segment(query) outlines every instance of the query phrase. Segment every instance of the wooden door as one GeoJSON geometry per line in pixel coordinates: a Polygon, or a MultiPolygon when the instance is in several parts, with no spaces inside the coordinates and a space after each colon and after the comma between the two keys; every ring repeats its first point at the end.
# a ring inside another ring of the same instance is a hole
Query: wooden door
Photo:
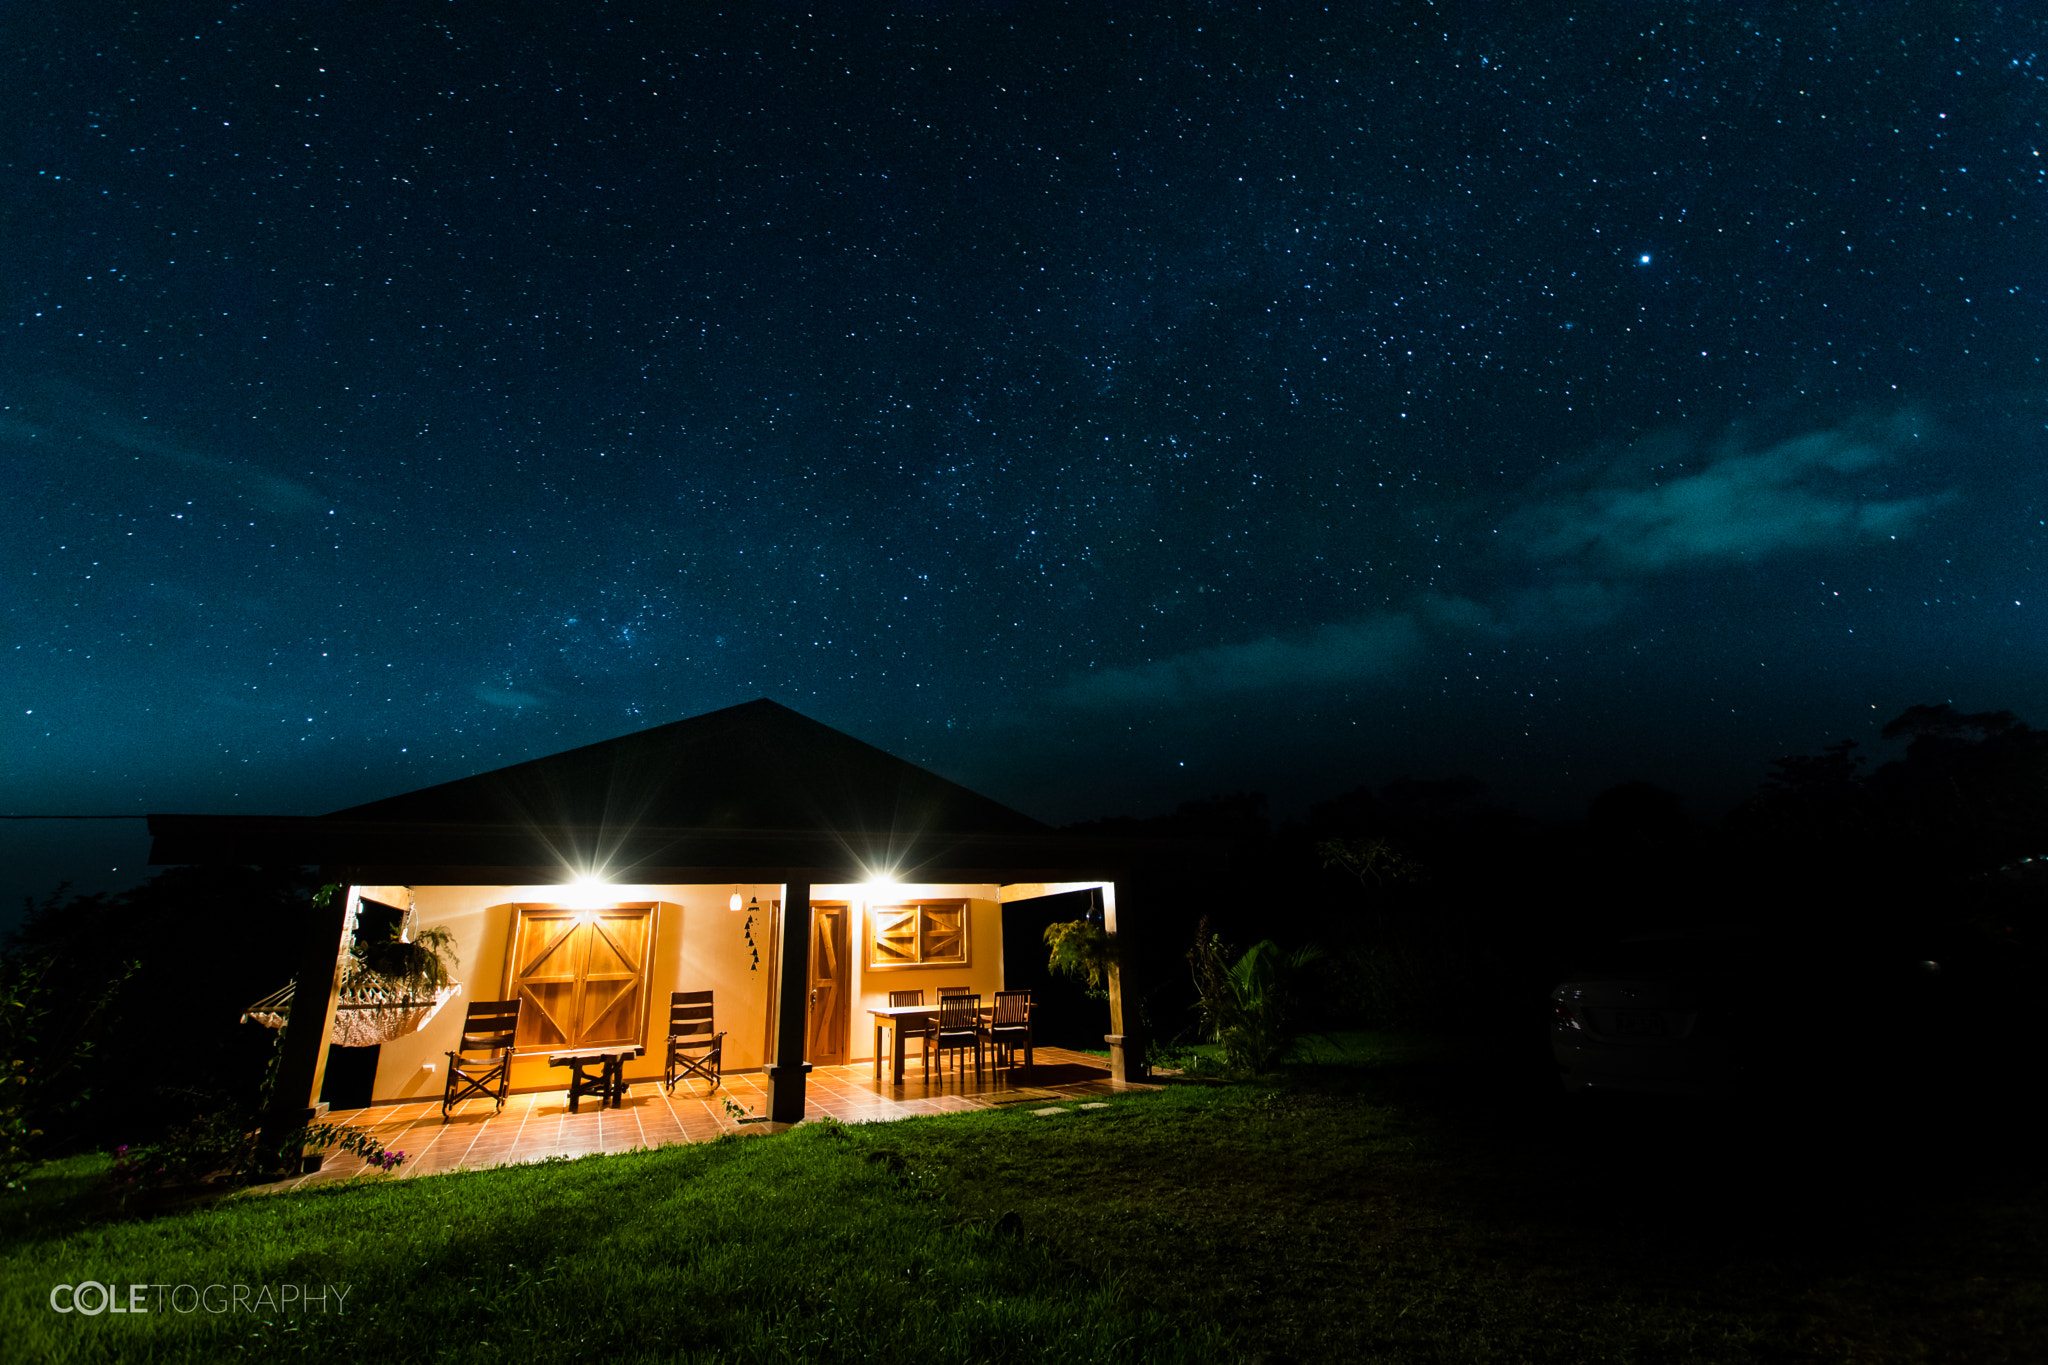
{"type": "Polygon", "coordinates": [[[849,951],[850,910],[847,904],[813,903],[810,957],[810,984],[806,1058],[813,1066],[844,1065],[847,1061],[851,1001],[849,951]]]}
{"type": "Polygon", "coordinates": [[[616,907],[593,910],[521,906],[510,991],[522,1002],[516,1046],[520,1052],[562,1051],[582,1047],[613,1047],[641,1043],[646,1006],[646,977],[653,919],[651,906],[616,907]]]}

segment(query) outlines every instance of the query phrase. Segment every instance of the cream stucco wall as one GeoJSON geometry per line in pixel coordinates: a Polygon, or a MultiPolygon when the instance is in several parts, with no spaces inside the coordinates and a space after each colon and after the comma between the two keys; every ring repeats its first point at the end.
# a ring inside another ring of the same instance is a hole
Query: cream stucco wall
{"type": "MultiPolygon", "coordinates": [[[[746,915],[726,908],[733,885],[611,886],[601,904],[656,905],[643,1056],[626,1069],[629,1081],[659,1080],[669,996],[674,990],[714,990],[717,1026],[725,1031],[724,1070],[749,1071],[764,1067],[773,1047],[770,1013],[779,933],[769,908],[781,894],[777,885],[741,885],[742,902],[758,901],[763,913],[754,924],[753,938],[761,956],[756,970],[745,936],[746,915]]],[[[863,884],[814,885],[812,901],[845,903],[850,907],[849,1060],[872,1060],[874,1033],[868,1009],[886,1005],[890,989],[924,989],[932,1000],[938,986],[962,985],[990,997],[1003,983],[1001,909],[994,884],[903,885],[876,892],[863,884]],[[867,905],[949,899],[968,901],[968,964],[869,969],[867,905]]],[[[377,1103],[439,1099],[446,1083],[446,1055],[458,1041],[468,1003],[503,998],[518,904],[566,905],[567,886],[422,886],[363,889],[363,894],[398,905],[409,890],[418,926],[446,925],[454,934],[459,962],[454,974],[464,987],[423,1030],[382,1045],[374,1091],[377,1103]]],[[[515,1060],[511,1084],[516,1092],[565,1089],[567,1073],[539,1058],[515,1060]]]]}

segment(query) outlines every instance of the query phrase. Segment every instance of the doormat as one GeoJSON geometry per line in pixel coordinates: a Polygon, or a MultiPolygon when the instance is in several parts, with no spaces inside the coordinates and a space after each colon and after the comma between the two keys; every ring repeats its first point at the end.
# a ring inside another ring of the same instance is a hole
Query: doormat
{"type": "Polygon", "coordinates": [[[1004,1106],[1025,1103],[1043,1104],[1047,1101],[1072,1098],[1050,1090],[1039,1088],[1027,1088],[999,1092],[984,1097],[986,1102],[995,1106],[1004,1106]]]}

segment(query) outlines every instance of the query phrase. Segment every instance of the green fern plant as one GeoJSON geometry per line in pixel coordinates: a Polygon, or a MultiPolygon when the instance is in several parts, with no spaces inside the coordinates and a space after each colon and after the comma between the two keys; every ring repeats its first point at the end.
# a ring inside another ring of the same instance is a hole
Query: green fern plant
{"type": "Polygon", "coordinates": [[[1305,988],[1309,969],[1326,955],[1312,944],[1287,953],[1270,940],[1260,941],[1231,962],[1231,949],[1218,936],[1208,933],[1206,917],[1199,926],[1196,945],[1189,955],[1199,995],[1197,1006],[1207,1035],[1223,1048],[1227,1069],[1236,1074],[1256,1076],[1294,1055],[1305,1033],[1305,988]]]}
{"type": "Polygon", "coordinates": [[[1107,998],[1107,976],[1118,963],[1119,946],[1116,935],[1089,921],[1082,920],[1049,924],[1044,933],[1044,940],[1050,949],[1048,966],[1051,973],[1081,980],[1090,996],[1098,999],[1107,998]]]}
{"type": "Polygon", "coordinates": [[[452,983],[452,967],[459,965],[453,931],[444,925],[420,929],[409,942],[399,938],[395,929],[390,940],[354,947],[343,970],[342,994],[357,999],[412,999],[429,996],[452,983]]]}

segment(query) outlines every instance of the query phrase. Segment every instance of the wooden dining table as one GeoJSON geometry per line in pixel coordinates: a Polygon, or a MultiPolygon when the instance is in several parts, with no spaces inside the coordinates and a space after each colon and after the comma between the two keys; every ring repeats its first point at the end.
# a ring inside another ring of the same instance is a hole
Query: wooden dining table
{"type": "Polygon", "coordinates": [[[893,1033],[893,1083],[899,1085],[904,1082],[906,1034],[930,1026],[938,1012],[938,1006],[895,1006],[870,1008],[875,1024],[875,1077],[878,1082],[882,1076],[882,1035],[885,1029],[893,1033]]]}

